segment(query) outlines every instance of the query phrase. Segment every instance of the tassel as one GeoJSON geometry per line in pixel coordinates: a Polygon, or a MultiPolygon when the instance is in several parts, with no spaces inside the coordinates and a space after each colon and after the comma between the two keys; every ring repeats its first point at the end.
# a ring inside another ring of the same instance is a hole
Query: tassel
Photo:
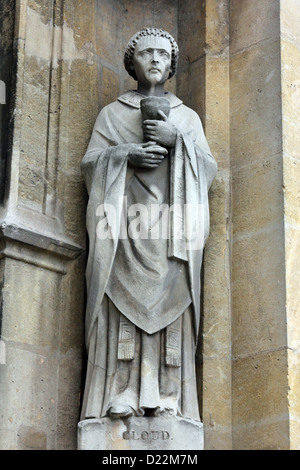
{"type": "Polygon", "coordinates": [[[182,315],[178,319],[166,328],[166,365],[172,367],[181,367],[181,325],[182,315]]]}
{"type": "Polygon", "coordinates": [[[134,324],[124,317],[120,317],[119,333],[118,344],[118,359],[120,360],[129,361],[134,359],[135,339],[135,328],[134,324]]]}

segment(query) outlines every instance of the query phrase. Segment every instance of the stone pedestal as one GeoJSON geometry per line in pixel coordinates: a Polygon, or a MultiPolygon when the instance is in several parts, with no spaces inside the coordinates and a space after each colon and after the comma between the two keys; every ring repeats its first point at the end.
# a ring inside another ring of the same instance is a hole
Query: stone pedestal
{"type": "Polygon", "coordinates": [[[82,420],[78,425],[78,450],[176,450],[203,450],[203,424],[195,421],[174,417],[132,417],[125,419],[112,420],[108,418],[82,420]]]}

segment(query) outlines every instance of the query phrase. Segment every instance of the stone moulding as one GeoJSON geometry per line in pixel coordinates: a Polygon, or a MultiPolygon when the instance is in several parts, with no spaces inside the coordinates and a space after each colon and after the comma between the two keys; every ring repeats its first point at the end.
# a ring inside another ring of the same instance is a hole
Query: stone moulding
{"type": "Polygon", "coordinates": [[[9,223],[3,220],[0,223],[0,258],[10,258],[25,262],[36,266],[63,274],[67,274],[67,263],[75,259],[83,252],[83,248],[68,238],[60,237],[56,237],[52,234],[43,234],[15,224],[9,223]]]}

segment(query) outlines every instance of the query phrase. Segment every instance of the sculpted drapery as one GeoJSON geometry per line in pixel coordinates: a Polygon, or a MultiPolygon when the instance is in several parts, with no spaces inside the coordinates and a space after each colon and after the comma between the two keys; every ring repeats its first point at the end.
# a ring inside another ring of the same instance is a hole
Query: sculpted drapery
{"type": "Polygon", "coordinates": [[[144,142],[143,124],[140,103],[145,96],[137,91],[129,91],[101,110],[94,127],[89,146],[82,162],[82,169],[89,195],[87,211],[87,227],[89,238],[89,253],[86,274],[87,286],[86,341],[88,352],[88,365],[81,419],[96,417],[113,416],[112,409],[121,416],[171,414],[199,420],[195,367],[195,354],[200,318],[200,275],[203,251],[209,230],[208,191],[216,172],[216,166],[205,137],[199,117],[172,93],[164,93],[170,104],[169,122],[177,132],[174,144],[158,167],[148,168],[130,165],[129,154],[133,144],[144,142]],[[155,212],[156,216],[146,220],[139,217],[139,229],[143,236],[133,237],[130,231],[131,223],[137,219],[137,211],[142,206],[149,216],[153,207],[167,210],[168,237],[152,236],[163,219],[163,211],[155,212]],[[185,227],[189,226],[192,236],[178,242],[175,233],[181,223],[169,208],[176,202],[183,210],[185,227]],[[108,236],[99,230],[105,226],[108,236]]]}

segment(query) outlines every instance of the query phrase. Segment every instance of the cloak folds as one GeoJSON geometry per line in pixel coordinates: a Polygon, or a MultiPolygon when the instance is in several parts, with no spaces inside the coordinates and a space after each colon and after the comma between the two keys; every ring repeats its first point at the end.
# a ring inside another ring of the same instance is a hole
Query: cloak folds
{"type": "MultiPolygon", "coordinates": [[[[95,124],[90,143],[82,162],[82,169],[89,195],[89,201],[87,209],[87,227],[89,238],[89,254],[86,272],[87,290],[86,333],[86,342],[89,353],[90,369],[97,363],[103,372],[107,367],[107,360],[99,358],[97,342],[101,339],[102,345],[106,340],[104,333],[108,331],[108,310],[114,310],[116,306],[109,283],[117,257],[122,218],[123,197],[134,178],[142,186],[149,186],[149,192],[152,192],[151,183],[147,183],[147,176],[140,175],[127,165],[127,156],[131,143],[143,143],[142,120],[139,101],[145,97],[131,90],[121,97],[117,101],[105,107],[100,113],[95,124]],[[98,207],[114,207],[117,215],[111,223],[112,237],[103,239],[97,236],[97,227],[102,214],[98,207]]],[[[183,242],[176,237],[176,229],[180,224],[174,213],[170,225],[171,237],[168,243],[168,257],[184,264],[188,279],[189,297],[182,309],[164,308],[162,312],[154,308],[151,312],[146,308],[144,312],[136,307],[126,309],[126,302],[119,309],[121,317],[118,327],[124,322],[128,321],[145,333],[143,342],[150,341],[151,336],[158,337],[163,329],[176,322],[184,312],[183,323],[189,318],[192,341],[191,349],[195,351],[200,318],[200,275],[203,250],[209,231],[208,190],[216,172],[216,165],[205,138],[200,120],[196,113],[186,107],[173,93],[166,93],[166,97],[170,100],[171,109],[169,118],[179,130],[175,150],[170,156],[170,169],[168,178],[164,183],[169,186],[168,203],[185,205],[187,209],[185,214],[189,232],[198,236],[189,238],[183,242]],[[186,181],[183,187],[181,181],[186,181]]],[[[111,387],[105,388],[107,377],[102,371],[96,380],[90,370],[87,378],[83,416],[105,417],[112,399],[104,395],[114,395],[111,387]],[[88,403],[93,403],[88,412],[88,403]]],[[[132,408],[136,411],[146,405],[132,403],[132,408]]],[[[129,404],[133,400],[127,396],[126,400],[129,404]]],[[[121,395],[118,390],[114,396],[121,395]]]]}

